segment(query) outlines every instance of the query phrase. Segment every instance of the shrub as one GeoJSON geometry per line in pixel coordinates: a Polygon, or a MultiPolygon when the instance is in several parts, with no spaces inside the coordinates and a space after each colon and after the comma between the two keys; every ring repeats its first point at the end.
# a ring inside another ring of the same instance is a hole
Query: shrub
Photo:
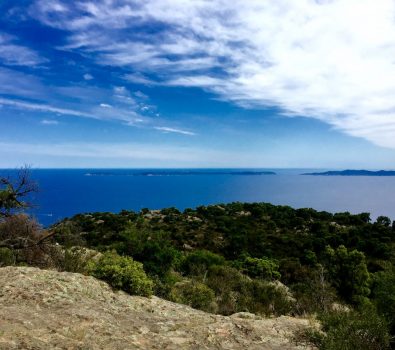
{"type": "Polygon", "coordinates": [[[241,291],[246,288],[247,284],[251,279],[241,273],[241,272],[234,268],[229,266],[219,266],[215,265],[215,266],[210,267],[207,278],[207,285],[214,290],[217,294],[222,292],[234,290],[235,291],[241,291]]]}
{"type": "Polygon", "coordinates": [[[159,240],[157,241],[150,240],[145,243],[143,251],[139,254],[135,255],[136,259],[144,263],[144,267],[149,274],[154,275],[162,276],[169,272],[177,263],[180,253],[167,242],[164,240],[157,239],[159,240]]]}
{"type": "Polygon", "coordinates": [[[346,302],[352,303],[357,305],[363,303],[370,292],[369,286],[370,276],[367,267],[365,255],[361,252],[357,250],[349,251],[345,246],[341,245],[336,250],[328,246],[325,252],[327,260],[327,267],[332,284],[337,290],[340,296],[343,297],[346,302]]]}
{"type": "Polygon", "coordinates": [[[250,311],[246,305],[250,302],[251,296],[249,293],[249,283],[251,279],[241,273],[237,269],[227,266],[212,266],[209,270],[207,278],[207,285],[215,291],[217,297],[218,311],[220,314],[229,315],[237,312],[246,311],[250,311]]]}
{"type": "Polygon", "coordinates": [[[199,309],[208,312],[215,312],[217,308],[215,300],[215,294],[213,290],[206,285],[202,283],[196,281],[190,280],[186,280],[175,284],[170,293],[170,300],[179,303],[185,304],[197,309],[199,309]]]}
{"type": "Polygon", "coordinates": [[[98,253],[94,251],[88,251],[87,249],[80,247],[76,247],[66,248],[59,246],[54,246],[51,250],[50,254],[53,266],[60,271],[65,271],[77,273],[84,273],[87,271],[89,263],[93,256],[97,255],[98,253]]]}
{"type": "Polygon", "coordinates": [[[207,281],[207,285],[216,292],[218,308],[219,313],[226,315],[244,311],[249,312],[266,315],[278,315],[287,314],[292,310],[293,304],[293,299],[288,293],[285,286],[278,284],[250,278],[244,275],[236,269],[228,266],[212,266],[209,271],[207,281]]]}
{"type": "Polygon", "coordinates": [[[16,264],[15,263],[15,257],[14,252],[10,249],[5,247],[1,247],[3,248],[0,248],[0,267],[8,266],[16,264]]]}
{"type": "Polygon", "coordinates": [[[320,314],[318,318],[321,323],[322,328],[322,332],[310,329],[305,334],[309,342],[322,350],[352,350],[356,349],[363,350],[384,350],[390,348],[390,339],[385,321],[379,317],[373,307],[365,307],[359,311],[333,311],[320,314]]]}
{"type": "Polygon", "coordinates": [[[144,228],[139,228],[132,224],[127,227],[127,229],[120,233],[119,237],[120,241],[110,245],[120,254],[124,254],[130,256],[143,263],[146,272],[151,275],[163,276],[171,270],[178,262],[180,254],[171,244],[170,239],[167,233],[159,231],[155,232],[148,231],[144,228]]]}
{"type": "Polygon", "coordinates": [[[268,316],[274,315],[277,316],[289,314],[293,309],[295,301],[288,291],[287,287],[279,283],[277,284],[270,282],[265,282],[258,280],[252,280],[250,283],[250,293],[252,297],[250,304],[247,305],[250,312],[261,314],[268,316]]]}
{"type": "Polygon", "coordinates": [[[379,313],[384,316],[388,323],[393,336],[395,333],[395,267],[392,267],[383,271],[375,273],[373,278],[372,297],[373,301],[377,307],[379,313]]]}
{"type": "Polygon", "coordinates": [[[152,294],[153,288],[153,281],[146,275],[142,264],[133,260],[132,258],[119,256],[116,252],[113,251],[104,253],[97,261],[90,264],[89,271],[91,275],[99,279],[101,279],[107,282],[113,287],[117,289],[121,289],[133,295],[137,295],[148,296],[152,294]]]}
{"type": "Polygon", "coordinates": [[[241,265],[242,272],[253,278],[257,278],[267,280],[279,279],[281,276],[278,270],[279,269],[279,265],[277,261],[272,259],[266,258],[255,258],[247,256],[242,260],[241,265]]]}
{"type": "Polygon", "coordinates": [[[312,313],[325,311],[330,309],[333,303],[337,300],[337,296],[335,290],[325,278],[325,271],[322,265],[318,264],[316,268],[312,270],[310,278],[292,285],[292,291],[297,301],[296,307],[298,314],[312,314],[312,313]]]}
{"type": "Polygon", "coordinates": [[[183,280],[182,276],[178,273],[174,271],[170,271],[163,276],[159,277],[158,275],[153,275],[149,277],[153,279],[154,285],[154,295],[158,296],[158,297],[166,299],[170,299],[170,294],[173,287],[177,282],[181,282],[183,280]]]}
{"type": "Polygon", "coordinates": [[[4,246],[12,251],[14,255],[16,263],[25,263],[29,265],[41,267],[48,267],[48,256],[45,243],[39,244],[40,240],[44,237],[45,233],[37,222],[26,214],[15,214],[0,220],[0,241],[4,246]]]}
{"type": "Polygon", "coordinates": [[[222,265],[225,263],[225,259],[219,255],[206,250],[196,250],[185,257],[181,264],[181,271],[187,275],[195,275],[195,276],[204,274],[211,266],[216,265],[222,265]]]}

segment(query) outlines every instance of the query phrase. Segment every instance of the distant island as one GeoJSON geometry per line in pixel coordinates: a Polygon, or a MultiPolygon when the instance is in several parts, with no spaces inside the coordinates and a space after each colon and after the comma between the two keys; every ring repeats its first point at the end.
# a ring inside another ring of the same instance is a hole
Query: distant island
{"type": "Polygon", "coordinates": [[[358,170],[345,170],[341,171],[335,171],[317,172],[300,174],[303,175],[324,176],[395,176],[395,171],[380,170],[380,171],[358,170]]]}
{"type": "Polygon", "coordinates": [[[86,173],[85,176],[177,176],[200,175],[276,175],[276,173],[271,171],[209,171],[201,171],[179,170],[181,171],[173,170],[166,170],[164,171],[161,170],[157,171],[147,171],[125,172],[96,172],[86,173]]]}

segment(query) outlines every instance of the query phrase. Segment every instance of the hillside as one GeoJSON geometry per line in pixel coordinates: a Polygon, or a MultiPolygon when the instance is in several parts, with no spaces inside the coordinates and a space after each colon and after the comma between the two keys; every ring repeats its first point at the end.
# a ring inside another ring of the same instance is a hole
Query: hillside
{"type": "Polygon", "coordinates": [[[321,172],[305,173],[301,175],[325,176],[395,176],[395,171],[383,170],[378,171],[360,170],[345,170],[341,171],[331,171],[321,172]]]}
{"type": "Polygon", "coordinates": [[[210,314],[154,297],[150,298],[131,296],[123,292],[113,292],[107,284],[90,277],[72,273],[59,272],[28,267],[5,267],[0,269],[0,349],[231,349],[303,349],[291,343],[289,338],[295,330],[308,326],[308,320],[283,316],[282,317],[265,319],[249,314],[240,313],[229,317],[210,314]]]}

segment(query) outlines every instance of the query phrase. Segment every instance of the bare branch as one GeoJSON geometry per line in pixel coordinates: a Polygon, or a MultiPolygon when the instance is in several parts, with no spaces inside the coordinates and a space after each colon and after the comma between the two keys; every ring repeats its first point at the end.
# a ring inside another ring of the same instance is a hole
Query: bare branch
{"type": "Polygon", "coordinates": [[[31,207],[32,205],[28,202],[23,199],[32,193],[37,192],[38,188],[36,183],[31,179],[30,174],[30,168],[26,166],[21,168],[16,179],[11,179],[7,177],[0,178],[0,217],[9,217],[13,212],[31,207]]]}

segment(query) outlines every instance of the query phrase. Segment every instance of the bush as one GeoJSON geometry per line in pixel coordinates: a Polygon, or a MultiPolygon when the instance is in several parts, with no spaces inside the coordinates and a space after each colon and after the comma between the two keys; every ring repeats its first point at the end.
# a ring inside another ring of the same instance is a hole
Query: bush
{"type": "Polygon", "coordinates": [[[158,275],[153,275],[149,277],[153,279],[154,285],[154,295],[164,299],[170,299],[170,294],[174,285],[178,282],[180,282],[183,280],[182,276],[178,273],[174,271],[170,271],[163,276],[159,277],[158,275]]]}
{"type": "Polygon", "coordinates": [[[196,281],[187,280],[185,281],[176,283],[172,289],[170,293],[170,300],[179,303],[185,304],[197,309],[199,309],[208,312],[216,312],[217,306],[215,300],[215,294],[213,290],[204,284],[196,281]]]}
{"type": "Polygon", "coordinates": [[[151,296],[153,289],[153,281],[146,275],[142,264],[133,260],[132,258],[119,256],[116,252],[113,251],[104,253],[96,262],[91,262],[89,269],[89,273],[96,278],[101,279],[109,283],[114,288],[123,290],[130,294],[134,295],[151,296]]]}
{"type": "Polygon", "coordinates": [[[384,350],[390,348],[390,339],[385,321],[379,317],[373,307],[364,307],[364,309],[357,311],[333,311],[320,314],[318,318],[322,326],[322,332],[315,330],[310,330],[305,334],[309,342],[322,350],[352,350],[356,349],[363,350],[384,350]]]}
{"type": "Polygon", "coordinates": [[[389,325],[392,336],[395,334],[395,267],[392,267],[384,271],[378,272],[374,274],[372,292],[372,297],[373,301],[377,307],[379,313],[384,316],[389,325]]]}
{"type": "Polygon", "coordinates": [[[181,271],[187,275],[192,275],[196,276],[204,274],[211,266],[216,265],[222,265],[225,263],[225,259],[221,256],[206,250],[196,250],[185,257],[181,264],[181,271]]]}
{"type": "Polygon", "coordinates": [[[14,253],[11,249],[3,247],[1,248],[0,249],[0,267],[15,265],[15,257],[14,253]]]}
{"type": "Polygon", "coordinates": [[[364,303],[370,292],[369,286],[370,276],[367,267],[365,255],[361,252],[357,250],[349,250],[341,244],[336,250],[328,246],[325,252],[327,260],[327,267],[331,281],[341,297],[347,302],[357,305],[364,303]]]}
{"type": "Polygon", "coordinates": [[[241,262],[241,268],[242,272],[253,278],[257,278],[261,279],[268,280],[280,279],[281,276],[278,270],[279,269],[279,265],[277,261],[272,259],[266,258],[255,258],[247,256],[241,262]]]}
{"type": "Polygon", "coordinates": [[[154,275],[162,276],[169,272],[177,263],[180,253],[174,248],[170,246],[168,242],[160,240],[156,241],[150,240],[145,243],[143,251],[139,254],[135,255],[136,259],[144,263],[144,267],[149,274],[154,275]]]}
{"type": "Polygon", "coordinates": [[[85,248],[79,247],[64,248],[60,246],[54,246],[51,250],[50,254],[53,266],[59,271],[64,271],[76,273],[83,273],[87,272],[88,266],[92,257],[98,254],[97,252],[93,251],[89,251],[85,248]]]}
{"type": "Polygon", "coordinates": [[[250,278],[244,275],[234,268],[227,266],[212,266],[209,271],[207,281],[207,285],[215,291],[217,298],[218,312],[222,314],[227,315],[239,312],[249,312],[266,315],[280,315],[287,314],[292,310],[293,304],[293,299],[288,293],[285,286],[278,284],[250,278]]]}
{"type": "Polygon", "coordinates": [[[2,241],[5,247],[13,251],[16,263],[26,263],[33,266],[44,267],[48,266],[48,256],[45,250],[45,244],[37,245],[39,241],[43,236],[45,234],[40,225],[33,219],[27,215],[23,214],[16,214],[0,220],[0,241],[2,241]]]}
{"type": "Polygon", "coordinates": [[[209,270],[207,278],[207,285],[216,292],[218,307],[218,313],[225,315],[229,315],[237,312],[250,311],[246,305],[250,303],[251,295],[249,295],[249,284],[251,279],[241,273],[237,269],[227,266],[212,266],[209,270]]]}
{"type": "Polygon", "coordinates": [[[155,232],[148,231],[144,228],[139,228],[134,225],[130,224],[127,229],[120,233],[119,237],[120,241],[111,244],[110,246],[116,250],[120,254],[124,254],[130,256],[144,264],[144,268],[147,273],[151,275],[156,275],[161,277],[167,274],[170,270],[176,266],[180,257],[180,253],[172,246],[167,233],[159,231],[155,232]]]}
{"type": "Polygon", "coordinates": [[[289,293],[287,287],[279,283],[277,284],[270,282],[265,282],[258,280],[254,280],[250,282],[250,293],[252,297],[250,304],[247,305],[250,312],[270,316],[274,315],[277,316],[289,314],[293,309],[295,301],[289,293]]]}
{"type": "Polygon", "coordinates": [[[312,270],[311,273],[310,278],[292,285],[292,291],[297,301],[296,308],[298,314],[310,314],[329,310],[337,299],[336,291],[325,278],[325,271],[322,265],[318,264],[316,269],[312,270]]]}

